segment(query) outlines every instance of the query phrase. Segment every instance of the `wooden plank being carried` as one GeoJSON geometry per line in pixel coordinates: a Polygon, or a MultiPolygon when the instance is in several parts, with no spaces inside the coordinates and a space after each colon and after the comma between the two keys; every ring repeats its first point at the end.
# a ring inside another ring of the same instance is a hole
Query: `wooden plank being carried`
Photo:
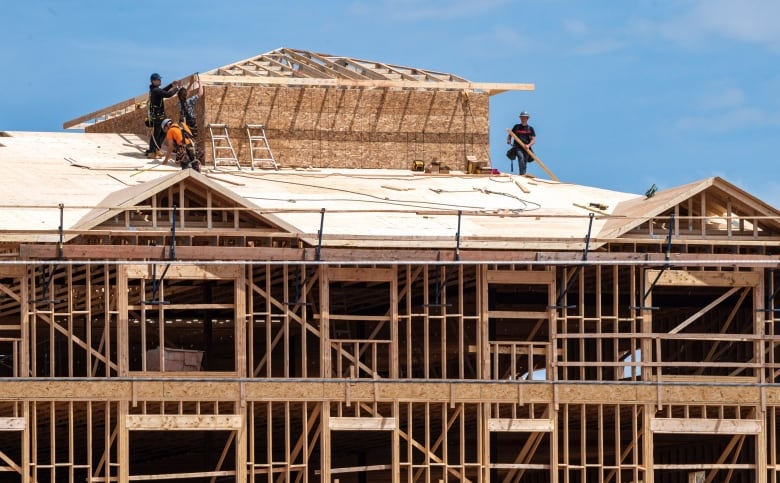
{"type": "Polygon", "coordinates": [[[525,143],[523,143],[515,133],[511,129],[507,129],[507,131],[522,148],[531,156],[548,175],[551,179],[555,181],[560,181],[546,166],[525,143]]]}

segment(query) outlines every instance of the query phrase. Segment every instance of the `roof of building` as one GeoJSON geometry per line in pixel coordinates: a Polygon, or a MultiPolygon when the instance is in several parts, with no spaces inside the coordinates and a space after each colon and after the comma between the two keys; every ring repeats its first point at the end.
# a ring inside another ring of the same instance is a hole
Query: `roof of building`
{"type": "Polygon", "coordinates": [[[321,225],[324,236],[323,245],[374,247],[450,247],[458,236],[462,248],[509,249],[582,249],[589,232],[594,247],[620,237],[653,218],[667,215],[675,206],[706,191],[717,194],[709,200],[708,210],[724,216],[727,209],[762,217],[762,225],[780,233],[777,210],[720,178],[710,178],[646,196],[510,174],[474,175],[454,171],[447,175],[434,175],[402,170],[289,169],[273,170],[204,169],[201,174],[144,158],[145,140],[133,135],[111,134],[7,132],[0,138],[5,180],[0,213],[0,241],[55,241],[62,203],[62,224],[64,232],[88,230],[104,221],[110,213],[136,206],[151,195],[187,178],[264,218],[270,225],[315,244],[321,225]]]}
{"type": "Polygon", "coordinates": [[[402,66],[374,61],[288,48],[284,47],[202,73],[200,77],[205,84],[235,83],[338,86],[345,87],[451,89],[468,89],[483,90],[491,94],[495,94],[509,90],[534,90],[533,84],[473,82],[454,74],[419,68],[402,66]]]}
{"type": "MultiPolygon", "coordinates": [[[[283,47],[275,50],[198,74],[192,74],[178,81],[189,88],[196,82],[196,77],[204,86],[228,84],[237,85],[273,85],[339,87],[381,89],[453,89],[469,91],[481,91],[493,95],[512,90],[534,90],[534,84],[520,83],[474,82],[453,74],[418,68],[401,66],[380,62],[333,55],[283,47]]],[[[148,91],[131,98],[65,122],[63,128],[83,128],[85,123],[98,122],[144,107],[148,99],[148,91]]]]}

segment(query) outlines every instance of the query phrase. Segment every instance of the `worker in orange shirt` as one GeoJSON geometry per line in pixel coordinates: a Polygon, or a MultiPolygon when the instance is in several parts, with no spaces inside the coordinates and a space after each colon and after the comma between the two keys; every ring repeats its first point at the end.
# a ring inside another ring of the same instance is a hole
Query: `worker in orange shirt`
{"type": "Polygon", "coordinates": [[[167,164],[170,157],[174,154],[182,169],[192,168],[200,173],[200,163],[196,156],[195,146],[193,136],[185,124],[183,128],[169,119],[164,119],[161,126],[165,135],[165,141],[166,149],[163,164],[167,164]]]}

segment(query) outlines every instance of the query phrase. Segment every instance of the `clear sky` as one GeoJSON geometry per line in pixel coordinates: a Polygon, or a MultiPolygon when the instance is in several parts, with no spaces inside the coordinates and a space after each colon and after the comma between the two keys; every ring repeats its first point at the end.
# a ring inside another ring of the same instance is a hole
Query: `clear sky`
{"type": "MultiPolygon", "coordinates": [[[[504,93],[491,98],[491,156],[494,167],[509,171],[504,137],[522,109],[527,109],[538,135],[536,153],[557,177],[567,182],[641,194],[654,183],[663,189],[718,175],[776,207],[780,207],[780,182],[776,169],[780,145],[780,0],[427,0],[213,1],[154,2],[147,0],[28,0],[3,3],[0,19],[0,131],[61,131],[63,122],[146,92],[150,72],[161,72],[165,81],[202,72],[282,47],[288,47],[452,73],[473,81],[535,83],[536,91],[504,93]]],[[[528,173],[546,177],[539,167],[531,164],[528,173]]]]}

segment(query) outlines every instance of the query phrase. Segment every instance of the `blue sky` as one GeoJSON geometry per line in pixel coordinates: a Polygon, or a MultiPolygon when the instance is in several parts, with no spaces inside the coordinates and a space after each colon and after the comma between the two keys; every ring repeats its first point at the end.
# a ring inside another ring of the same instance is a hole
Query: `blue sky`
{"type": "MultiPolygon", "coordinates": [[[[190,0],[186,2],[32,0],[4,3],[1,23],[0,130],[61,131],[63,122],[145,92],[150,72],[162,72],[165,81],[201,72],[282,47],[289,47],[453,73],[473,81],[535,83],[536,91],[504,93],[491,98],[491,156],[494,166],[507,171],[505,130],[517,121],[519,110],[528,109],[538,136],[536,153],[561,181],[641,194],[654,183],[662,189],[713,176],[722,177],[776,207],[780,207],[780,182],[775,171],[780,144],[780,1],[774,0],[505,0],[427,0],[281,1],[190,0]]],[[[538,166],[531,165],[528,173],[546,176],[538,166]]]]}

